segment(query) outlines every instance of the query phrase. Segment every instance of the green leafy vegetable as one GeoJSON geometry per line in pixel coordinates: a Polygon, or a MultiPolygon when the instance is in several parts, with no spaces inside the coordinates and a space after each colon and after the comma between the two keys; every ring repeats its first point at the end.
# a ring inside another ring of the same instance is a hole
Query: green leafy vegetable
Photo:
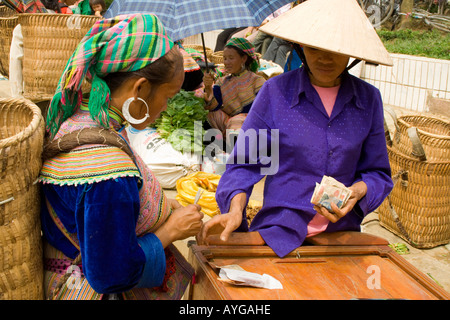
{"type": "Polygon", "coordinates": [[[393,244],[389,244],[388,246],[395,250],[398,254],[409,254],[409,248],[405,245],[407,244],[401,243],[391,243],[393,244]]]}
{"type": "Polygon", "coordinates": [[[168,101],[168,105],[166,110],[162,112],[160,116],[153,125],[164,139],[170,142],[174,149],[183,152],[203,151],[203,120],[204,122],[209,111],[204,109],[205,103],[203,99],[195,96],[192,92],[182,90],[168,101]]]}

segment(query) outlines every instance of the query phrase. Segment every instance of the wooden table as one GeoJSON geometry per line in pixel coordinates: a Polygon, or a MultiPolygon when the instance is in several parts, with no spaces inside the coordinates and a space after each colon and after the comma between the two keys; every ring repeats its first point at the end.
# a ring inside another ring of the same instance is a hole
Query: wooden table
{"type": "Polygon", "coordinates": [[[308,243],[291,252],[288,256],[281,259],[266,245],[258,233],[235,233],[226,244],[216,238],[207,245],[190,244],[189,259],[196,272],[194,280],[190,287],[189,298],[195,300],[307,300],[312,299],[325,300],[371,299],[401,299],[422,300],[449,299],[450,295],[427,276],[417,269],[389,247],[387,241],[372,235],[355,232],[339,232],[331,234],[322,234],[310,239],[308,243]],[[271,275],[282,283],[284,289],[269,289],[232,285],[218,280],[219,266],[237,264],[245,270],[254,273],[271,275]]]}

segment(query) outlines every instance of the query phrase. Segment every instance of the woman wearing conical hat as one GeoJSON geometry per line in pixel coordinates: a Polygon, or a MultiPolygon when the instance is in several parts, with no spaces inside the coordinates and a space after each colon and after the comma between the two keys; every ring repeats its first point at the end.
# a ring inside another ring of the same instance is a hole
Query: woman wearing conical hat
{"type": "Polygon", "coordinates": [[[392,65],[391,59],[366,16],[355,0],[308,0],[263,27],[261,31],[292,42],[302,56],[304,66],[268,80],[261,89],[243,126],[235,147],[217,189],[216,199],[222,213],[204,224],[199,242],[208,242],[208,235],[215,233],[223,240],[227,239],[233,231],[258,231],[265,242],[281,257],[302,245],[306,238],[322,232],[349,231],[359,231],[362,219],[380,205],[393,187],[384,133],[383,106],[379,89],[349,74],[347,68],[349,59],[363,60],[378,64],[392,65]],[[333,177],[351,190],[352,194],[344,206],[339,207],[332,203],[330,209],[310,203],[316,185],[325,176],[333,177]],[[263,207],[248,226],[245,217],[245,209],[254,185],[266,175],[263,207]],[[250,134],[255,132],[258,137],[256,143],[252,143],[250,134]]]}

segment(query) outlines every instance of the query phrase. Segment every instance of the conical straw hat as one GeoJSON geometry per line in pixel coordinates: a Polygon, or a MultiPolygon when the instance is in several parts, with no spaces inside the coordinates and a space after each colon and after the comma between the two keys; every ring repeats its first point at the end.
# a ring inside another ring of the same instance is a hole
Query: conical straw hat
{"type": "Polygon", "coordinates": [[[376,64],[381,64],[389,66],[393,65],[392,59],[378,36],[374,28],[356,0],[307,0],[267,23],[259,29],[270,35],[295,43],[341,54],[376,64]]]}

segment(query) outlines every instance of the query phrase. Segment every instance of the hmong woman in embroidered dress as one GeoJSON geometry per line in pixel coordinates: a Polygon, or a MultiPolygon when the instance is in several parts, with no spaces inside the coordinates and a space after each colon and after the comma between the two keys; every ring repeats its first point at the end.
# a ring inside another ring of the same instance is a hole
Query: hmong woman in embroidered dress
{"type": "Polygon", "coordinates": [[[208,113],[207,120],[212,127],[220,130],[224,138],[229,134],[238,132],[244,121],[258,92],[265,81],[264,78],[256,74],[259,67],[259,59],[256,54],[254,46],[247,40],[243,38],[232,38],[227,44],[224,49],[223,54],[225,70],[229,75],[219,78],[214,85],[212,75],[206,74],[204,78],[206,108],[211,111],[208,113]]]}
{"type": "Polygon", "coordinates": [[[109,299],[113,297],[124,299],[180,299],[192,275],[192,269],[173,245],[173,241],[186,238],[198,233],[202,224],[202,216],[197,205],[182,207],[175,201],[166,198],[156,178],[140,158],[129,149],[124,125],[125,120],[139,131],[150,124],[166,106],[167,100],[179,91],[184,80],[183,60],[179,50],[168,37],[160,21],[153,15],[134,14],[98,21],[83,39],[68,62],[48,111],[47,124],[49,140],[44,149],[44,162],[40,177],[42,184],[42,227],[45,240],[45,288],[48,299],[109,299]],[[81,84],[86,77],[93,84],[88,100],[82,99],[81,84]],[[70,271],[75,271],[67,281],[70,271]]]}

